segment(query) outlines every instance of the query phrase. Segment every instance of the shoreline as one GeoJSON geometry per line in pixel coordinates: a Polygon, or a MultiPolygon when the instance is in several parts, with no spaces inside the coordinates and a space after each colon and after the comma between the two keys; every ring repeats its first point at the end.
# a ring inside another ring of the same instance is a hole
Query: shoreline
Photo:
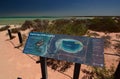
{"type": "Polygon", "coordinates": [[[12,24],[22,24],[27,20],[34,20],[38,19],[43,20],[47,20],[51,21],[61,19],[73,19],[74,18],[83,20],[88,19],[92,19],[95,17],[83,17],[85,16],[81,17],[68,16],[70,17],[61,16],[63,17],[0,17],[0,25],[4,24],[3,25],[9,24],[7,25],[12,24]]]}
{"type": "Polygon", "coordinates": [[[6,26],[10,26],[10,28],[8,29],[19,28],[23,25],[17,24],[18,25],[14,24],[9,24],[11,25],[0,25],[0,29],[6,27],[6,26]]]}

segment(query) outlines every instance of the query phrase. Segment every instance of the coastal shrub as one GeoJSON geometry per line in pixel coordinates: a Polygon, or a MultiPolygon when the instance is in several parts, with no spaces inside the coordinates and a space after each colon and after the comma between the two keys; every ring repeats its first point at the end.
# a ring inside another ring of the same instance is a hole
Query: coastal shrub
{"type": "Polygon", "coordinates": [[[43,20],[41,21],[40,19],[37,19],[33,21],[36,23],[36,26],[33,27],[33,31],[42,32],[46,32],[46,30],[49,24],[49,20],[43,20]]]}
{"type": "Polygon", "coordinates": [[[47,32],[59,34],[63,34],[63,30],[67,30],[63,27],[70,22],[70,20],[64,19],[56,19],[58,20],[54,20],[52,21],[53,25],[49,25],[47,28],[47,32]]]}
{"type": "Polygon", "coordinates": [[[57,26],[64,25],[70,23],[70,20],[68,19],[56,19],[58,20],[54,20],[54,25],[57,26]]]}
{"type": "Polygon", "coordinates": [[[88,29],[85,24],[76,24],[78,25],[74,24],[76,25],[73,24],[74,27],[71,27],[72,34],[77,35],[82,35],[86,34],[86,33],[88,29]]]}
{"type": "Polygon", "coordinates": [[[81,70],[85,75],[81,78],[84,79],[114,79],[115,70],[114,65],[113,63],[111,66],[110,64],[110,68],[106,68],[106,66],[102,67],[94,67],[88,66],[88,67],[87,71],[86,69],[81,69],[81,70]],[[88,69],[89,69],[89,70],[88,71],[88,69]]]}
{"type": "Polygon", "coordinates": [[[35,22],[30,20],[26,20],[21,27],[21,31],[22,29],[23,31],[34,27],[35,29],[36,23],[35,22]]]}
{"type": "Polygon", "coordinates": [[[80,21],[71,21],[71,20],[64,20],[62,21],[62,20],[56,20],[56,22],[54,24],[48,27],[48,32],[50,32],[50,33],[57,33],[57,34],[68,34],[68,35],[84,35],[87,32],[88,29],[87,28],[85,24],[81,23],[80,21]],[[57,22],[58,21],[58,22],[57,22]],[[57,24],[58,23],[58,24],[57,24]]]}
{"type": "Polygon", "coordinates": [[[111,18],[113,17],[106,17],[108,18],[104,17],[106,18],[95,18],[89,21],[91,22],[89,26],[88,26],[90,30],[98,31],[103,32],[120,32],[120,24],[119,24],[113,19],[111,18]]]}
{"type": "Polygon", "coordinates": [[[56,70],[60,72],[64,72],[74,64],[69,62],[59,60],[51,59],[52,58],[47,58],[47,66],[51,67],[51,69],[56,70]]]}
{"type": "Polygon", "coordinates": [[[33,22],[40,23],[41,25],[41,20],[40,19],[36,19],[32,21],[35,21],[33,22]]]}
{"type": "Polygon", "coordinates": [[[40,25],[41,27],[41,22],[43,22],[39,19],[34,19],[36,20],[32,20],[36,23],[36,27],[34,27],[32,28],[36,29],[34,28],[39,29],[40,25]]]}
{"type": "Polygon", "coordinates": [[[21,28],[13,28],[12,30],[11,28],[11,33],[18,33],[19,32],[21,28]]]}
{"type": "Polygon", "coordinates": [[[24,22],[21,28],[21,30],[24,30],[22,31],[32,28],[33,30],[31,31],[44,32],[45,32],[49,24],[49,22],[50,21],[46,20],[34,19],[36,20],[31,21],[33,20],[29,21],[28,20],[24,22]]]}
{"type": "Polygon", "coordinates": [[[49,20],[43,20],[43,25],[45,32],[46,30],[49,25],[49,20]]]}
{"type": "Polygon", "coordinates": [[[53,20],[52,22],[53,24],[48,26],[46,30],[46,32],[56,34],[61,34],[61,32],[62,34],[61,29],[65,28],[63,27],[67,22],[68,24],[68,20],[60,19],[56,20],[53,20]]]}
{"type": "Polygon", "coordinates": [[[58,34],[62,34],[77,35],[83,35],[87,32],[87,28],[84,22],[83,24],[81,20],[73,19],[75,20],[71,19],[72,20],[68,19],[60,19],[52,21],[52,25],[49,25],[49,20],[42,20],[42,21],[39,19],[35,19],[37,20],[29,21],[24,21],[26,22],[22,25],[21,30],[25,30],[29,28],[33,28],[33,30],[31,31],[44,32],[58,34]]]}
{"type": "Polygon", "coordinates": [[[9,26],[3,26],[5,27],[1,27],[0,30],[0,31],[4,31],[8,29],[9,28],[11,27],[9,26]]]}
{"type": "Polygon", "coordinates": [[[111,65],[109,69],[105,67],[101,68],[96,67],[92,67],[92,70],[94,74],[94,79],[114,79],[114,71],[115,73],[114,65],[111,65]]]}

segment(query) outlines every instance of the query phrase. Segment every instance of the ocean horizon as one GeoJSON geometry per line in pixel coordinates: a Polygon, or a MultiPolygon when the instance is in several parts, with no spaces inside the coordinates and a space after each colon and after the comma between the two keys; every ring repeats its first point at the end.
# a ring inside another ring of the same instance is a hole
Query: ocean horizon
{"type": "Polygon", "coordinates": [[[80,19],[91,19],[94,17],[86,17],[82,16],[84,17],[79,16],[81,17],[73,16],[59,16],[61,17],[55,16],[25,16],[27,17],[23,16],[16,16],[12,17],[0,17],[0,25],[4,25],[17,24],[21,24],[19,25],[23,24],[26,20],[33,20],[37,19],[44,20],[50,20],[50,21],[58,19],[69,19],[73,18],[80,19]]]}

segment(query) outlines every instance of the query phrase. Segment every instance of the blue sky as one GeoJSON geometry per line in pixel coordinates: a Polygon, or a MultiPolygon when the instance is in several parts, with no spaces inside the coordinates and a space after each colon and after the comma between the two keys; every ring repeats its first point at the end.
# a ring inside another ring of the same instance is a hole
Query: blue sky
{"type": "Polygon", "coordinates": [[[120,16],[120,0],[0,0],[0,16],[120,16]]]}

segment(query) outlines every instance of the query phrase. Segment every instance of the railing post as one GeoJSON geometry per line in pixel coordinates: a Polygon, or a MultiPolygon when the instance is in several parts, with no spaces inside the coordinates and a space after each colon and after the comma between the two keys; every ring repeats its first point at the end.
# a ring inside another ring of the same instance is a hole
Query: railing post
{"type": "Polygon", "coordinates": [[[8,34],[10,39],[12,39],[12,37],[10,29],[8,29],[8,34]]]}

